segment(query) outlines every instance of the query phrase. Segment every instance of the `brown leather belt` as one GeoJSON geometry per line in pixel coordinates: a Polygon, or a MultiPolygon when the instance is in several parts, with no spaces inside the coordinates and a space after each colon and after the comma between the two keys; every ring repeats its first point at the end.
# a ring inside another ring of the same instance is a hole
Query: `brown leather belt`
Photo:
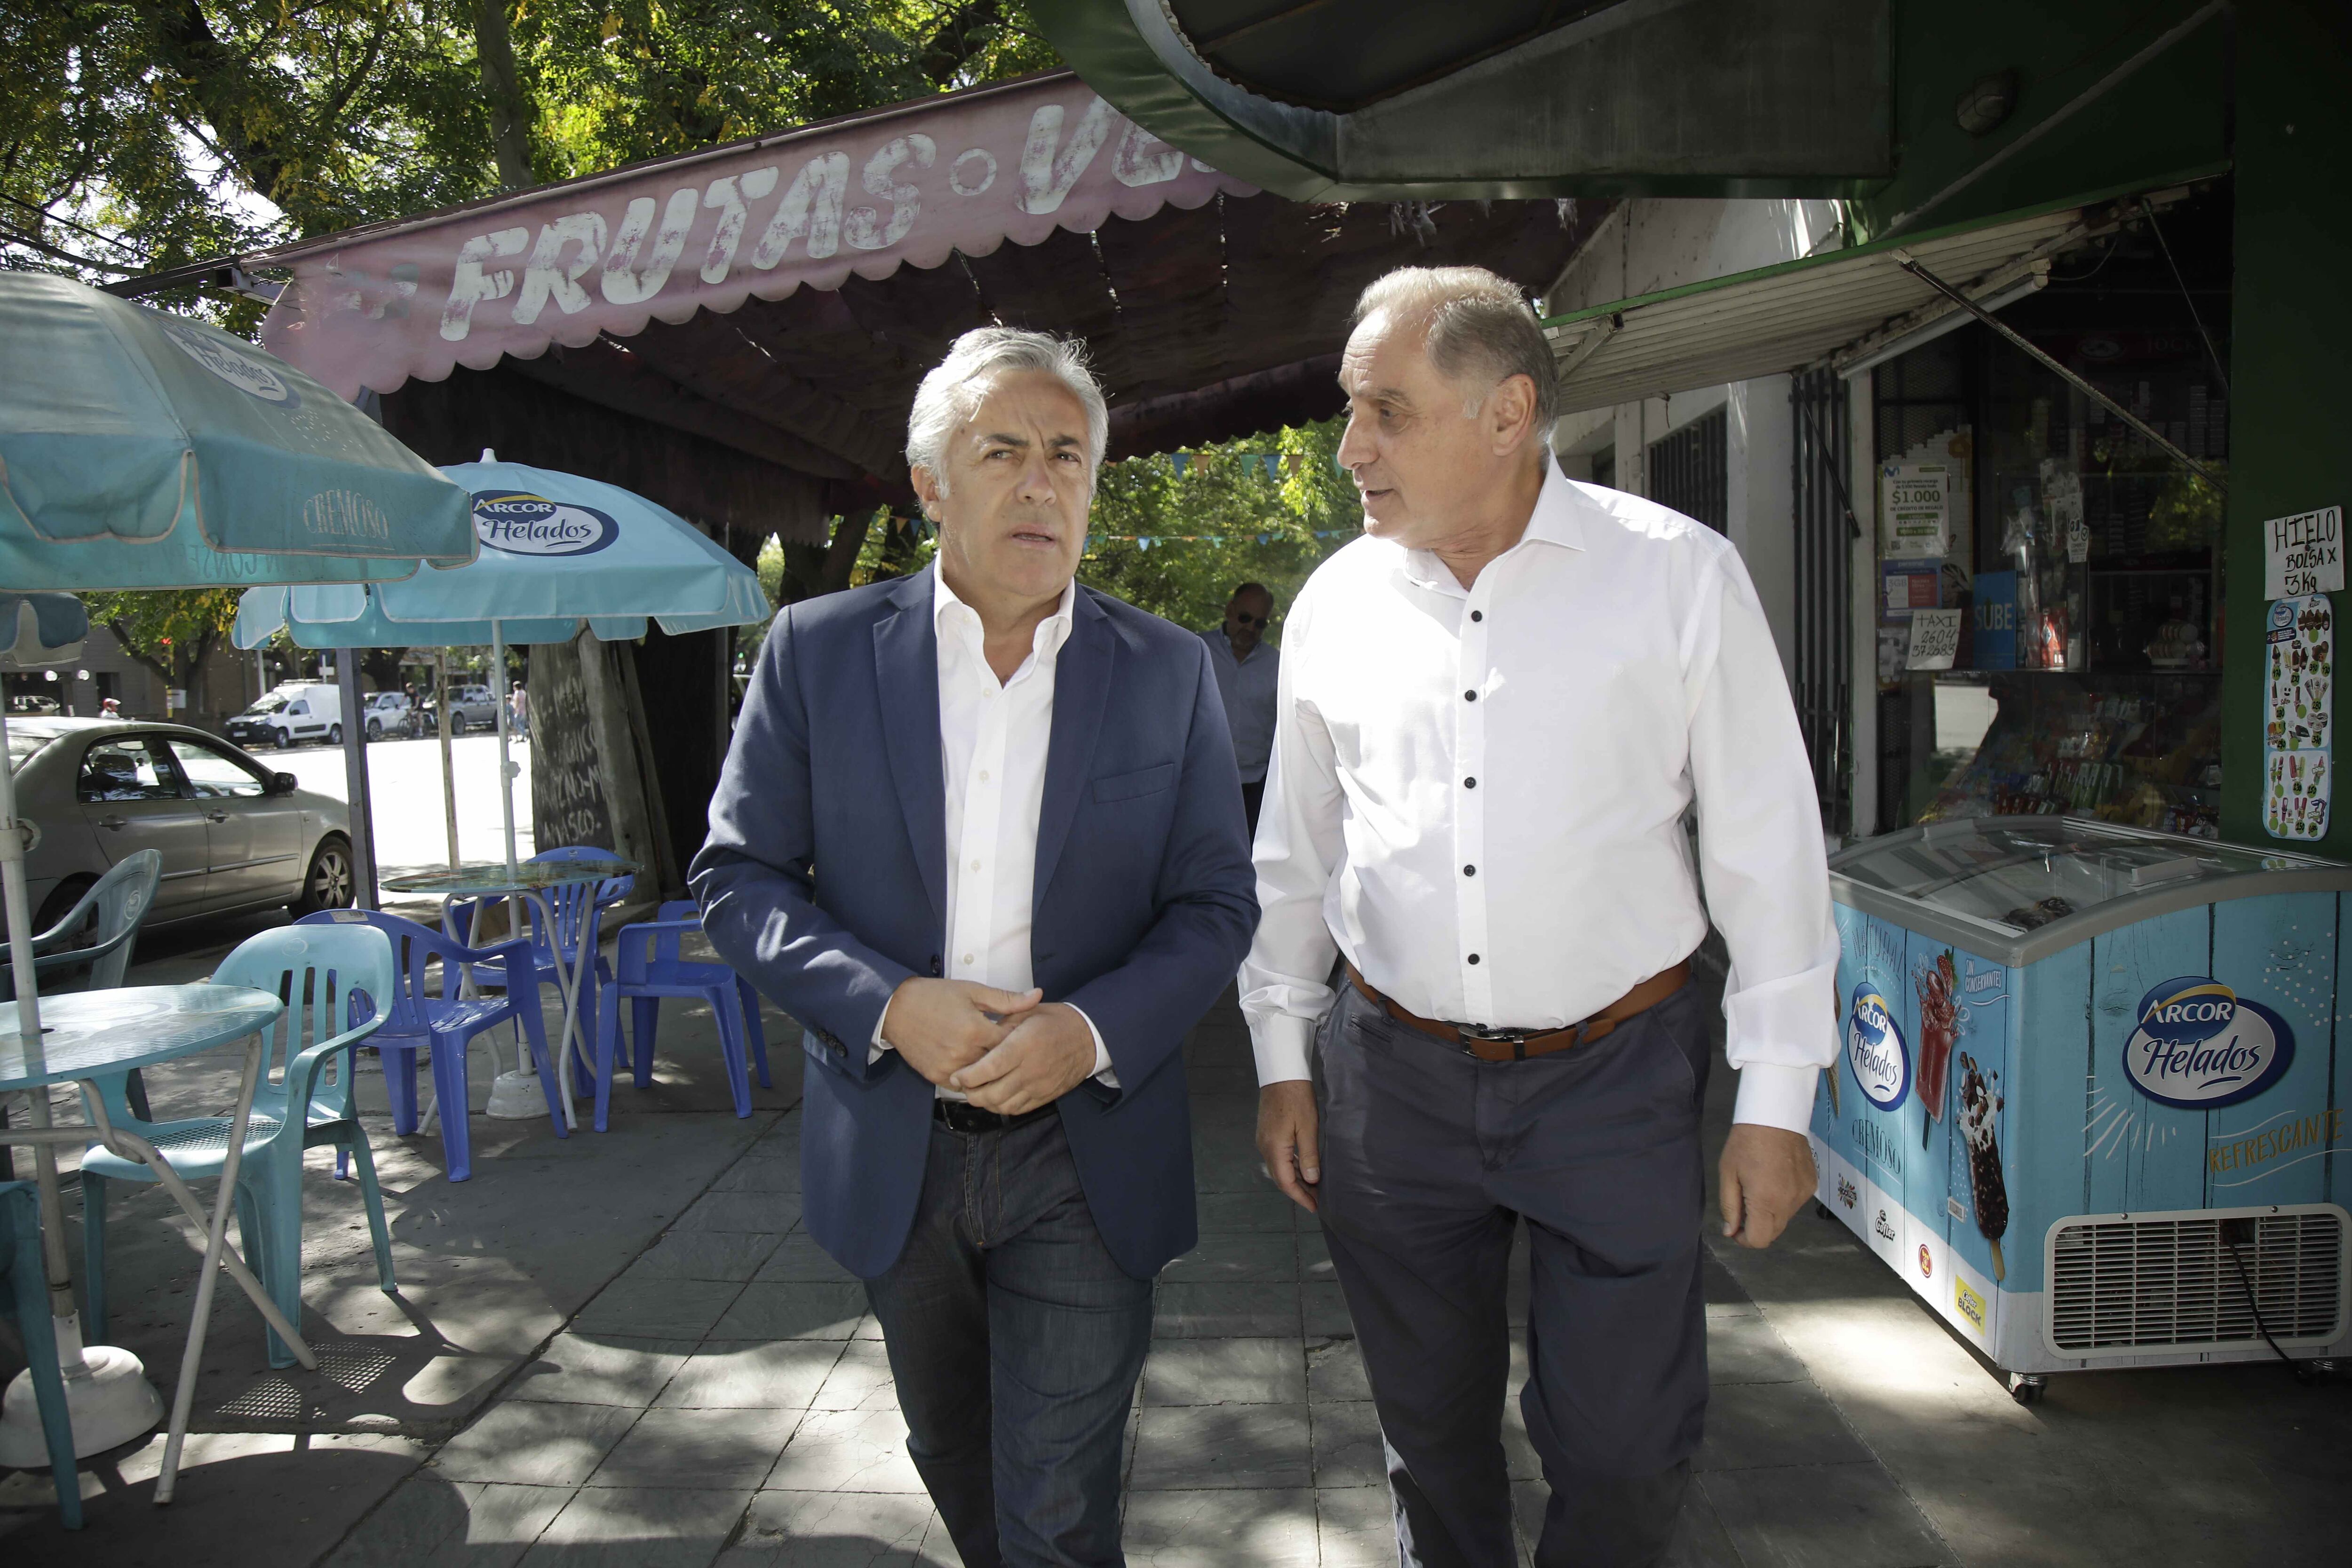
{"type": "Polygon", "coordinates": [[[1482,1062],[1506,1063],[1556,1052],[1599,1040],[1619,1026],[1669,998],[1686,984],[1691,973],[1687,959],[1642,982],[1612,1005],[1580,1022],[1559,1029],[1538,1033],[1475,1027],[1424,1018],[1409,1012],[1371,986],[1351,963],[1345,967],[1354,987],[1394,1021],[1457,1047],[1482,1062]]]}

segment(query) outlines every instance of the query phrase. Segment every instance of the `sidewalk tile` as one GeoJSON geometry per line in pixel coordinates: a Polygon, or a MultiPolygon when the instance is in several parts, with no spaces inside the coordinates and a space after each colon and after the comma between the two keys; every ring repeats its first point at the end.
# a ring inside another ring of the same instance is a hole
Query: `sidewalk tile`
{"type": "Polygon", "coordinates": [[[643,1406],[651,1405],[695,1347],[694,1340],[663,1340],[595,1336],[567,1332],[558,1335],[534,1361],[525,1365],[500,1396],[505,1400],[643,1406]]]}
{"type": "Polygon", "coordinates": [[[1248,1492],[1193,1490],[1133,1494],[1129,1500],[1122,1546],[1131,1568],[1315,1568],[1318,1559],[1315,1495],[1301,1488],[1248,1492]]]}
{"type": "Polygon", "coordinates": [[[767,1153],[772,1145],[764,1143],[755,1146],[755,1152],[741,1158],[712,1184],[712,1193],[759,1193],[797,1195],[800,1192],[800,1166],[796,1149],[790,1156],[767,1153]]]}
{"type": "Polygon", "coordinates": [[[408,1478],[321,1563],[323,1568],[506,1568],[521,1557],[572,1494],[574,1488],[448,1481],[428,1469],[408,1478]]]}
{"type": "Polygon", "coordinates": [[[1327,1239],[1318,1228],[1300,1231],[1297,1238],[1300,1279],[1304,1281],[1337,1282],[1336,1270],[1331,1261],[1327,1239]]]}
{"type": "Polygon", "coordinates": [[[1286,1489],[1311,1485],[1310,1443],[1305,1405],[1145,1408],[1140,1415],[1129,1485],[1135,1492],[1213,1489],[1286,1489]]]}
{"type": "Polygon", "coordinates": [[[1303,1312],[1303,1332],[1307,1339],[1353,1337],[1354,1328],[1340,1287],[1335,1282],[1314,1281],[1300,1286],[1303,1312]]]}
{"type": "Polygon", "coordinates": [[[925,1494],[925,1488],[906,1451],[907,1426],[896,1407],[885,1410],[810,1411],[782,1454],[766,1483],[767,1489],[925,1494]]]}
{"type": "Polygon", "coordinates": [[[859,1321],[852,1336],[855,1340],[883,1342],[886,1337],[877,1318],[869,1310],[859,1321]]]}
{"type": "Polygon", "coordinates": [[[749,1284],[709,1333],[715,1339],[818,1339],[841,1340],[851,1338],[867,1309],[864,1287],[858,1284],[756,1283],[749,1284]]]}
{"type": "Polygon", "coordinates": [[[826,1254],[814,1238],[802,1232],[783,1237],[753,1278],[758,1283],[854,1283],[856,1278],[826,1254]]]}
{"type": "Polygon", "coordinates": [[[1168,1263],[1160,1277],[1167,1282],[1213,1283],[1289,1282],[1297,1279],[1297,1250],[1292,1235],[1239,1233],[1204,1236],[1193,1250],[1168,1263]]]}
{"type": "Polygon", "coordinates": [[[523,1568],[705,1568],[714,1561],[750,1502],[751,1490],[589,1488],[579,1490],[523,1560],[523,1568]]]}
{"type": "Polygon", "coordinates": [[[1706,1349],[1710,1383],[1715,1384],[1789,1383],[1806,1380],[1808,1373],[1766,1319],[1756,1317],[1711,1318],[1707,1322],[1706,1349]]]}
{"type": "Polygon", "coordinates": [[[591,1486],[630,1488],[755,1488],[767,1476],[802,1418],[798,1410],[700,1408],[648,1411],[612,1451],[588,1480],[591,1486]]]}
{"type": "Polygon", "coordinates": [[[1307,1369],[1300,1342],[1288,1338],[1232,1338],[1199,1340],[1162,1340],[1153,1342],[1142,1378],[1143,1403],[1151,1407],[1303,1403],[1307,1397],[1307,1369]]]}
{"type": "Polygon", "coordinates": [[[685,1361],[656,1403],[660,1408],[751,1409],[797,1410],[806,1408],[824,1382],[841,1349],[840,1342],[800,1340],[772,1341],[712,1340],[704,1341],[685,1361]]]}
{"type": "Polygon", "coordinates": [[[832,1411],[898,1409],[892,1373],[884,1344],[878,1342],[852,1340],[841,1347],[841,1352],[812,1402],[814,1408],[832,1411]]]}
{"type": "Polygon", "coordinates": [[[1359,1342],[1350,1338],[1311,1342],[1307,1346],[1309,1402],[1368,1400],[1371,1397],[1359,1342]]]}
{"type": "Polygon", "coordinates": [[[799,1218],[799,1199],[782,1194],[745,1191],[713,1191],[696,1200],[674,1224],[673,1230],[730,1232],[781,1235],[789,1232],[799,1218]]]}
{"type": "Polygon", "coordinates": [[[711,1231],[671,1231],[636,1260],[628,1272],[631,1278],[744,1282],[751,1279],[782,1239],[776,1234],[711,1231]]]}
{"type": "Polygon", "coordinates": [[[512,1401],[495,1405],[438,1451],[429,1468],[449,1481],[508,1482],[539,1486],[577,1485],[584,1480],[642,1414],[635,1408],[512,1401]]]}
{"type": "Polygon", "coordinates": [[[908,1568],[955,1561],[953,1556],[929,1558],[921,1551],[937,1518],[928,1496],[766,1490],[756,1495],[737,1543],[719,1559],[718,1568],[908,1568]]]}
{"type": "Polygon", "coordinates": [[[1199,1232],[1204,1237],[1236,1232],[1292,1232],[1301,1212],[1296,1204],[1263,1180],[1255,1189],[1196,1194],[1199,1232]]]}
{"type": "Polygon", "coordinates": [[[1163,1338],[1296,1337],[1300,1324],[1299,1286],[1286,1283],[1169,1283],[1159,1286],[1155,1300],[1154,1336],[1163,1338]]]}
{"type": "Polygon", "coordinates": [[[1380,1421],[1370,1401],[1316,1404],[1310,1410],[1316,1484],[1321,1489],[1352,1489],[1386,1486],[1386,1462],[1380,1421]]]}
{"type": "Polygon", "coordinates": [[[1395,1568],[1399,1556],[1391,1494],[1384,1480],[1381,1485],[1346,1489],[1318,1488],[1316,1496],[1322,1568],[1395,1568]]]}
{"type": "Polygon", "coordinates": [[[1718,1385],[1710,1390],[1704,1439],[1693,1467],[1699,1471],[1733,1470],[1787,1466],[1801,1461],[1816,1466],[1867,1461],[1873,1457],[1850,1432],[1827,1397],[1810,1380],[1797,1383],[1718,1385]]]}
{"type": "Polygon", "coordinates": [[[1747,1568],[1929,1568],[1956,1561],[1928,1531],[1915,1507],[1880,1465],[1869,1462],[1709,1472],[1696,1479],[1747,1568]]]}
{"type": "Polygon", "coordinates": [[[704,1336],[745,1287],[730,1282],[636,1279],[625,1276],[608,1285],[590,1301],[572,1325],[573,1332],[597,1338],[608,1336],[698,1340],[704,1336]]]}

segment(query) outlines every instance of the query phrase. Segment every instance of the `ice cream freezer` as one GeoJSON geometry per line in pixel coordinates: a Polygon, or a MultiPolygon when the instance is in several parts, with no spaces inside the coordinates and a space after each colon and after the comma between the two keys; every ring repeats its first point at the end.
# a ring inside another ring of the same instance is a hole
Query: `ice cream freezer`
{"type": "Polygon", "coordinates": [[[2049,1372],[2232,1361],[2262,1357],[2330,1358],[2352,1351],[2352,1251],[2347,1235],[2352,1167],[2345,1118],[2352,1095],[2352,1031],[2337,1022],[2352,1006],[2352,866],[2064,816],[1996,816],[1932,823],[1856,844],[1831,860],[1840,939],[1841,1061],[1821,1079],[1812,1127],[1822,1177],[1818,1198],[2031,1400],[2049,1372]]]}

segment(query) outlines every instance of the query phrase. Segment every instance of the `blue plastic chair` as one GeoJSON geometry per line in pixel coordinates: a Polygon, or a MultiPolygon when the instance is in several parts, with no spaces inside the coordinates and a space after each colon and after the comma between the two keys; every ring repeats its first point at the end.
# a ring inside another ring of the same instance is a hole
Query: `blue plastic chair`
{"type": "MultiPolygon", "coordinates": [[[[266,991],[287,1002],[287,1011],[267,1036],[264,1080],[255,1094],[235,1198],[242,1252],[289,1322],[299,1323],[304,1152],[331,1145],[355,1165],[383,1291],[396,1291],[388,1236],[371,1148],[353,1105],[354,1047],[385,1024],[397,984],[391,945],[373,931],[301,925],[258,934],[241,944],[218,966],[213,981],[266,991]],[[321,1080],[331,1059],[335,1076],[321,1080]]],[[[98,1079],[109,1116],[158,1147],[185,1180],[217,1179],[226,1157],[230,1117],[208,1117],[154,1123],[132,1116],[120,1073],[98,1079]]],[[[81,1163],[87,1309],[93,1343],[106,1341],[105,1214],[110,1183],[155,1181],[144,1163],[94,1146],[81,1163]]],[[[290,1366],[295,1357],[273,1330],[267,1331],[270,1366],[290,1366]]]]}
{"type": "Polygon", "coordinates": [[[664,998],[699,999],[710,1007],[716,1021],[735,1111],[739,1119],[751,1116],[746,1050],[756,1057],[761,1088],[770,1085],[757,992],[728,965],[682,961],[679,949],[685,933],[702,930],[698,909],[690,900],[661,904],[656,921],[629,924],[618,935],[614,957],[617,974],[604,984],[594,1071],[596,1131],[605,1131],[620,1032],[620,1002],[633,1001],[631,1061],[637,1088],[650,1083],[660,1000],[664,998]]]}
{"type": "Polygon", "coordinates": [[[504,1023],[519,1022],[525,1035],[558,1138],[567,1135],[536,986],[520,986],[500,998],[459,996],[467,966],[529,964],[530,945],[526,938],[470,949],[422,924],[374,910],[334,910],[306,916],[297,929],[325,925],[372,927],[388,939],[394,955],[397,977],[390,1016],[372,1041],[381,1054],[395,1131],[404,1136],[415,1134],[421,1121],[415,1085],[417,1050],[428,1048],[448,1181],[470,1179],[468,1050],[472,1038],[504,1023]],[[428,968],[436,958],[442,965],[437,995],[428,978],[428,968]]]}
{"type": "MultiPolygon", "coordinates": [[[[633,874],[549,889],[543,895],[553,918],[553,931],[546,931],[536,902],[517,900],[527,911],[532,968],[542,984],[557,984],[554,954],[559,952],[567,969],[583,950],[594,957],[593,972],[581,979],[578,991],[582,1045],[574,1049],[582,1074],[592,1070],[584,1052],[598,1035],[598,994],[613,974],[601,952],[599,926],[603,910],[626,899],[635,888],[633,874]]],[[[455,940],[465,941],[478,907],[485,913],[505,900],[496,896],[480,900],[451,900],[444,909],[445,931],[455,940]]],[[[612,858],[613,850],[574,845],[549,849],[530,857],[530,863],[612,858]]],[[[478,965],[474,975],[476,985],[503,990],[507,985],[503,963],[478,965]]]]}
{"type": "Polygon", "coordinates": [[[0,1274],[12,1289],[0,1297],[0,1311],[15,1317],[26,1357],[58,1500],[60,1521],[65,1529],[79,1530],[83,1523],[75,1449],[43,1262],[36,1188],[30,1181],[0,1182],[0,1274]]]}

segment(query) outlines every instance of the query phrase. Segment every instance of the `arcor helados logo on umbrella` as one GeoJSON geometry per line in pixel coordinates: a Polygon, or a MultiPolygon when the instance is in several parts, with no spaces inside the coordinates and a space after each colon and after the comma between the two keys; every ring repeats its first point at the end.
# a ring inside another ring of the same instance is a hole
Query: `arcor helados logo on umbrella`
{"type": "Polygon", "coordinates": [[[1846,1036],[1846,1052],[1849,1068],[1866,1100],[1882,1110],[1894,1110],[1903,1103],[1911,1085],[1912,1070],[1909,1049],[1884,996],[1866,982],[1853,991],[1846,1036]]]}
{"type": "Polygon", "coordinates": [[[2284,1075],[2293,1061],[2294,1041],[2289,1025],[2273,1010],[2236,994],[2231,987],[2209,976],[2186,976],[2169,980],[2149,991],[2140,1005],[2137,1026],[2124,1047],[2124,1067],[2136,1087],[2153,1100],[2188,1110],[2210,1110],[2235,1104],[2262,1093],[2284,1075]]]}
{"type": "Polygon", "coordinates": [[[593,508],[553,500],[528,492],[486,491],[471,494],[475,532],[483,545],[509,554],[540,557],[567,557],[593,553],[609,547],[618,537],[619,528],[615,519],[593,508]]]}

